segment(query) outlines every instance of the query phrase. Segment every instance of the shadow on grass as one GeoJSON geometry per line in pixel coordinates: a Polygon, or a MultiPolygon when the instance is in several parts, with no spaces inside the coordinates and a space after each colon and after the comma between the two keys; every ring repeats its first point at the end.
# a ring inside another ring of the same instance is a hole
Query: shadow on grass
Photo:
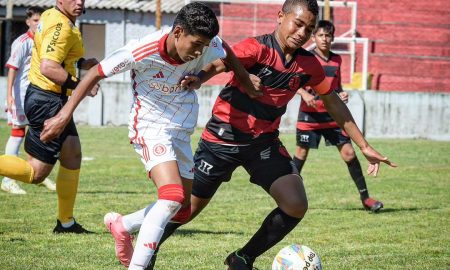
{"type": "MultiPolygon", "coordinates": [[[[424,211],[435,210],[442,209],[438,207],[423,207],[419,208],[415,207],[410,207],[412,208],[384,208],[373,214],[379,214],[397,212],[415,212],[424,211]]],[[[315,208],[311,207],[307,210],[321,210],[342,211],[361,211],[371,213],[369,210],[366,210],[362,208],[350,208],[326,207],[328,208],[322,207],[317,207],[315,208]]]]}
{"type": "MultiPolygon", "coordinates": [[[[175,231],[174,235],[186,236],[190,236],[196,234],[215,235],[227,235],[231,234],[236,235],[244,235],[244,233],[243,232],[235,231],[217,231],[193,229],[180,229],[175,231]]],[[[110,232],[107,232],[105,231],[100,234],[106,234],[110,235],[110,232]]]]}
{"type": "Polygon", "coordinates": [[[78,191],[77,195],[78,194],[116,194],[114,195],[123,194],[146,194],[144,195],[154,194],[154,191],[153,193],[149,192],[141,191],[116,191],[118,192],[112,191],[111,191],[93,190],[91,191],[78,191]]]}

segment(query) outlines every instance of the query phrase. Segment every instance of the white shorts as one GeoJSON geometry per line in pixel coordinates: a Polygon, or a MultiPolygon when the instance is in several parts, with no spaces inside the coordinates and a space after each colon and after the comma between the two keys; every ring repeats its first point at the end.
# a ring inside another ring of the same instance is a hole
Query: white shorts
{"type": "Polygon", "coordinates": [[[14,103],[12,106],[12,111],[7,111],[7,120],[8,125],[12,125],[22,127],[26,127],[24,126],[28,125],[28,121],[25,115],[25,113],[23,109],[21,108],[17,109],[14,103]]]}
{"type": "Polygon", "coordinates": [[[140,137],[135,140],[134,147],[135,151],[139,154],[147,172],[150,172],[153,167],[161,163],[169,161],[176,160],[179,168],[180,176],[187,179],[194,179],[194,169],[193,156],[190,142],[183,141],[172,137],[148,138],[140,137]]]}

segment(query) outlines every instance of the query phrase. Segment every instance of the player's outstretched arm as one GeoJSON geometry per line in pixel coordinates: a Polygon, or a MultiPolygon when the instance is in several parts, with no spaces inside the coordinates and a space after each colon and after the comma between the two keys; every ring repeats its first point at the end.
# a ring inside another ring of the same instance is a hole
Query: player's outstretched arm
{"type": "Polygon", "coordinates": [[[369,175],[377,176],[379,170],[379,166],[380,162],[385,163],[391,167],[397,167],[397,165],[393,163],[386,157],[377,152],[374,148],[373,149],[365,139],[362,133],[356,124],[349,110],[338,95],[334,91],[329,94],[325,95],[320,95],[328,112],[339,125],[339,126],[343,128],[349,136],[358,146],[361,150],[364,155],[369,162],[369,166],[367,171],[369,175]]]}
{"type": "Polygon", "coordinates": [[[98,88],[98,83],[103,77],[99,74],[98,70],[97,65],[90,69],[74,90],[72,96],[59,112],[58,114],[44,122],[44,127],[41,133],[40,139],[44,142],[48,142],[53,139],[59,136],[62,132],[70,120],[72,116],[74,111],[79,104],[83,99],[92,89],[97,90],[98,88]]]}

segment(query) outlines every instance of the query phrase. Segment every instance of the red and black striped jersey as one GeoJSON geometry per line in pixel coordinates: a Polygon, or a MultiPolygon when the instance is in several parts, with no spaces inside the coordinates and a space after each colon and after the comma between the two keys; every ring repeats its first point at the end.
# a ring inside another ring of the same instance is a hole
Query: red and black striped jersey
{"type": "Polygon", "coordinates": [[[313,54],[301,48],[295,51],[291,60],[286,62],[285,56],[276,40],[274,33],[252,38],[248,38],[233,46],[233,51],[247,70],[261,79],[262,89],[264,95],[255,99],[250,98],[241,87],[237,79],[233,76],[226,86],[220,93],[213,107],[212,115],[202,135],[203,140],[217,143],[238,144],[256,143],[276,138],[279,133],[278,129],[282,115],[286,112],[287,103],[293,98],[300,87],[312,86],[318,93],[327,94],[331,92],[329,85],[325,79],[325,75],[320,63],[313,54]]]}
{"type": "MultiPolygon", "coordinates": [[[[323,102],[318,94],[312,88],[308,87],[304,89],[310,93],[310,94],[315,95],[316,103],[316,107],[310,107],[303,100],[301,101],[297,124],[297,128],[301,130],[310,130],[332,128],[338,127],[338,125],[329,114],[326,109],[323,102]]],[[[341,56],[330,51],[329,58],[325,59],[312,50],[312,52],[321,64],[324,70],[326,78],[330,83],[331,89],[338,93],[343,91],[341,83],[341,73],[340,69],[342,61],[341,56]]]]}

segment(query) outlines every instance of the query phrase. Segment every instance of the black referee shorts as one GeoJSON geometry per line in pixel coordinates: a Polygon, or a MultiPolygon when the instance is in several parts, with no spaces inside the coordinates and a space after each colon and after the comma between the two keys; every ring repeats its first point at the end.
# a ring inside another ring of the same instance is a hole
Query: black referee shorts
{"type": "Polygon", "coordinates": [[[47,143],[43,143],[39,138],[43,128],[44,121],[56,115],[61,109],[67,100],[67,98],[53,92],[44,90],[32,84],[30,84],[27,89],[24,105],[25,114],[29,122],[29,127],[25,139],[24,147],[26,152],[36,159],[49,164],[55,164],[59,157],[60,151],[67,136],[79,136],[74,122],[72,118],[62,133],[59,137],[47,143]]]}

